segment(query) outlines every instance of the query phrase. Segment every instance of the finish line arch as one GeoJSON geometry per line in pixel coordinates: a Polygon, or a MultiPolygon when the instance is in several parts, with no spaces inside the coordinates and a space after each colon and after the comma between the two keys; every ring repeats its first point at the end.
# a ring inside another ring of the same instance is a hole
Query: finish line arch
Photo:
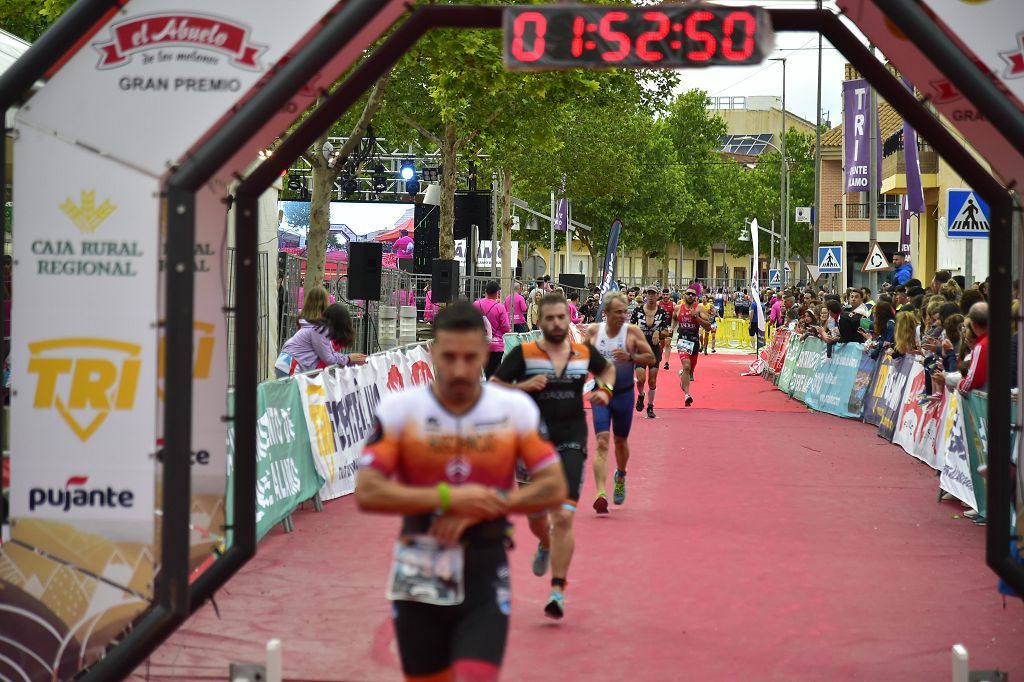
{"type": "MultiPolygon", "coordinates": [[[[351,36],[355,27],[339,19],[293,56],[170,175],[165,184],[168,262],[185,264],[181,269],[168,268],[166,295],[167,367],[188,378],[193,363],[192,332],[195,319],[195,273],[191,265],[199,215],[199,193],[254,139],[276,126],[275,134],[284,132],[301,111],[281,116],[302,85],[310,82],[340,50],[330,37],[351,36]]],[[[876,89],[988,203],[992,210],[991,263],[991,357],[1009,358],[1014,196],[969,154],[933,114],[896,80],[834,13],[822,10],[769,10],[773,25],[778,32],[818,31],[829,40],[876,89]]],[[[236,344],[235,451],[234,543],[210,570],[190,586],[186,574],[163,567],[156,603],[136,623],[130,634],[88,671],[86,679],[116,679],[127,674],[255,553],[256,351],[254,344],[236,344]]],[[[276,153],[243,177],[235,192],[237,249],[234,283],[237,292],[257,287],[257,201],[287,167],[366,92],[421,37],[434,28],[501,28],[503,6],[429,5],[413,9],[386,40],[349,75],[294,132],[284,138],[276,153]]],[[[1024,116],[911,0],[886,0],[883,11],[979,109],[1020,153],[1024,153],[1024,116]]],[[[1011,560],[1007,551],[1009,539],[1011,425],[1009,376],[995,372],[990,379],[989,419],[990,423],[989,502],[986,561],[1011,586],[1024,594],[1024,571],[1011,560]]],[[[191,412],[192,384],[184,379],[168,382],[164,430],[170,435],[165,449],[166,474],[164,484],[165,554],[187,546],[191,412]]],[[[123,2],[82,0],[40,43],[60,52],[30,64],[3,82],[5,108],[55,65],[73,45],[109,18],[108,12],[123,2]]],[[[235,335],[253,339],[257,333],[257,301],[241,298],[236,311],[235,335]]],[[[371,3],[352,0],[348,6],[366,6],[371,3]]]]}

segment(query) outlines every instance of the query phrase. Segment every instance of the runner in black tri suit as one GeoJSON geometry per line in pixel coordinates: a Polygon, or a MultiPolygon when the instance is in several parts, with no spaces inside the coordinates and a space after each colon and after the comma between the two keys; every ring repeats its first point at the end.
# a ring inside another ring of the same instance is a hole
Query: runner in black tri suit
{"type": "Polygon", "coordinates": [[[544,612],[550,617],[558,619],[564,616],[564,591],[567,585],[567,574],[574,550],[573,521],[583,481],[588,431],[583,405],[584,385],[590,373],[596,377],[596,390],[590,394],[593,405],[608,405],[615,376],[614,366],[588,343],[574,343],[569,340],[569,315],[567,301],[557,294],[548,294],[540,302],[540,326],[544,336],[542,340],[523,344],[511,350],[492,377],[491,382],[517,387],[530,394],[539,407],[550,438],[558,450],[569,488],[568,495],[561,507],[529,515],[530,527],[540,542],[532,564],[535,575],[543,576],[551,564],[551,592],[544,612]]]}
{"type": "Polygon", "coordinates": [[[659,370],[662,360],[664,342],[669,340],[672,317],[672,313],[666,309],[658,297],[657,288],[647,287],[645,305],[637,307],[633,312],[629,323],[639,328],[654,353],[656,362],[648,368],[638,364],[636,368],[637,396],[635,410],[639,412],[643,411],[645,394],[644,389],[646,383],[649,390],[647,394],[647,418],[655,418],[654,408],[659,370]]]}
{"type": "Polygon", "coordinates": [[[482,316],[470,303],[458,301],[440,312],[434,320],[433,364],[436,382],[387,396],[378,407],[375,428],[365,447],[354,497],[363,511],[403,515],[401,535],[395,546],[388,590],[402,667],[407,680],[467,680],[493,682],[498,679],[507,637],[511,599],[506,550],[509,513],[528,513],[548,509],[564,499],[568,488],[554,446],[543,438],[539,412],[533,401],[519,391],[479,382],[489,352],[482,316]],[[532,480],[530,486],[514,488],[517,460],[526,465],[532,480]]]}

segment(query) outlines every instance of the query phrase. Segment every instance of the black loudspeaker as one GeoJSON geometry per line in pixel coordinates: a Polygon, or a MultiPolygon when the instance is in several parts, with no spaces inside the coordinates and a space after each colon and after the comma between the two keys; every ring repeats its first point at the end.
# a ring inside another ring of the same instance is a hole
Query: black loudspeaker
{"type": "Polygon", "coordinates": [[[439,255],[439,223],[440,207],[435,205],[416,204],[414,210],[414,240],[413,271],[417,274],[430,274],[432,270],[432,263],[439,255]]]}
{"type": "Polygon", "coordinates": [[[479,227],[479,240],[484,241],[490,240],[493,222],[491,208],[491,194],[461,194],[456,196],[454,234],[454,240],[469,239],[472,224],[479,227]]]}
{"type": "Polygon", "coordinates": [[[348,287],[347,296],[349,300],[380,300],[381,288],[382,254],[383,256],[382,244],[378,242],[350,242],[348,246],[348,287]]]}
{"type": "Polygon", "coordinates": [[[457,300],[459,295],[459,264],[457,260],[435,259],[432,262],[432,282],[431,301],[437,303],[445,303],[457,300]]]}
{"type": "Polygon", "coordinates": [[[578,289],[583,289],[586,283],[584,274],[573,274],[569,273],[567,274],[560,274],[557,282],[561,285],[578,289]]]}

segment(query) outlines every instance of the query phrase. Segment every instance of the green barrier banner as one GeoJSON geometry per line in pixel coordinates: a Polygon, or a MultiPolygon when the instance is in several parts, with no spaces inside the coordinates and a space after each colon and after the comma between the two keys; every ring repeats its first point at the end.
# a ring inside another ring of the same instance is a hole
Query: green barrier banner
{"type": "Polygon", "coordinates": [[[790,340],[789,345],[785,353],[785,357],[782,369],[779,375],[778,387],[782,392],[790,393],[794,372],[803,342],[799,337],[793,335],[790,340]]]}
{"type": "Polygon", "coordinates": [[[809,337],[804,340],[797,357],[791,387],[791,395],[798,400],[805,402],[808,389],[820,367],[826,359],[825,352],[826,344],[819,339],[809,337]]]}
{"type": "Polygon", "coordinates": [[[314,496],[324,483],[314,464],[299,387],[295,380],[263,382],[258,389],[257,452],[257,536],[260,540],[273,526],[282,521],[302,502],[314,496]]]}
{"type": "Polygon", "coordinates": [[[523,334],[517,333],[507,333],[503,335],[504,345],[504,354],[506,357],[510,351],[524,343],[541,339],[544,334],[539,330],[534,330],[523,334]]]}
{"type": "Polygon", "coordinates": [[[987,395],[971,391],[962,401],[961,405],[964,413],[967,435],[967,447],[969,459],[969,470],[973,486],[973,490],[977,505],[976,509],[985,515],[987,507],[987,496],[986,481],[978,472],[979,465],[987,465],[987,395]]]}
{"type": "Polygon", "coordinates": [[[842,417],[860,417],[860,409],[853,413],[849,408],[850,396],[857,378],[861,362],[865,356],[862,343],[838,343],[833,346],[831,359],[826,357],[818,369],[806,392],[806,404],[813,409],[842,417]]]}

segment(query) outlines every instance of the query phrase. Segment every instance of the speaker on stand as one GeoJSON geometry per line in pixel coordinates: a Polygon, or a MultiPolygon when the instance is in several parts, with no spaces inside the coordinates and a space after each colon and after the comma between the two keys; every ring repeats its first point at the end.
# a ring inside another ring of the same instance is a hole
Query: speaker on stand
{"type": "Polygon", "coordinates": [[[383,249],[382,244],[378,242],[350,242],[348,246],[348,280],[347,297],[350,301],[363,300],[363,352],[370,354],[370,326],[371,322],[369,301],[380,301],[383,249]]]}

